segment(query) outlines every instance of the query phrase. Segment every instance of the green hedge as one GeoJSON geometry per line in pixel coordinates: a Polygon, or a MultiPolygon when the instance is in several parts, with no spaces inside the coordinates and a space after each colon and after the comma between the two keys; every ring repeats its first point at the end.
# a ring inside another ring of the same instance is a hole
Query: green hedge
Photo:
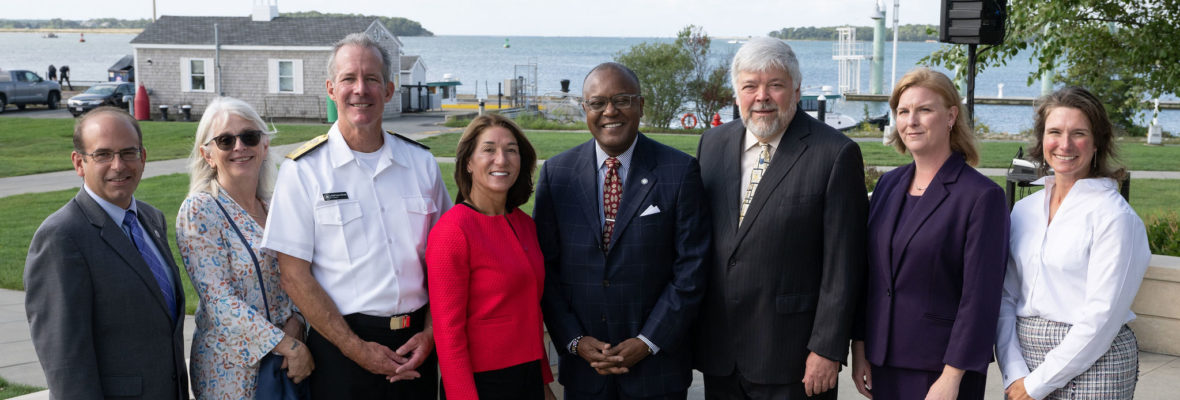
{"type": "Polygon", "coordinates": [[[1173,256],[1180,256],[1180,217],[1174,211],[1169,213],[1160,215],[1149,221],[1146,227],[1151,251],[1154,254],[1173,256]]]}

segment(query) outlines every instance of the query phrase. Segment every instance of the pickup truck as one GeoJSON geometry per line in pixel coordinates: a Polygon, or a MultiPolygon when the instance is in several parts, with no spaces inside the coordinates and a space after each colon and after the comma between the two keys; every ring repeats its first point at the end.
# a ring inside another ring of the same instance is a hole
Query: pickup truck
{"type": "Polygon", "coordinates": [[[45,104],[51,109],[58,108],[61,97],[61,88],[58,83],[45,80],[32,71],[22,70],[0,70],[0,113],[4,112],[8,104],[14,104],[20,109],[24,109],[27,104],[45,104]]]}

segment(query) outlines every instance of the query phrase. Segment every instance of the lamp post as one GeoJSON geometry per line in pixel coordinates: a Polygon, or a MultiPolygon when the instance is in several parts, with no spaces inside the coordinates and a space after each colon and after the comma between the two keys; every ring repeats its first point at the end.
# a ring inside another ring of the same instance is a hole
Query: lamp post
{"type": "MultiPolygon", "coordinates": [[[[899,9],[900,0],[894,0],[893,5],[893,39],[892,56],[891,83],[888,92],[891,93],[896,84],[897,56],[899,9]]],[[[882,143],[887,144],[890,137],[890,133],[896,126],[895,117],[892,110],[888,111],[889,123],[883,133],[882,143]]]]}

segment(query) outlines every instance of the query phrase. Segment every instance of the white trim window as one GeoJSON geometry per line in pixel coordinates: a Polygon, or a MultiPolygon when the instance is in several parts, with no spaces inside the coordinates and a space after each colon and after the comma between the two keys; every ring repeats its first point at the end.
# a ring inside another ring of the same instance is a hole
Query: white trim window
{"type": "Polygon", "coordinates": [[[215,80],[213,60],[206,58],[180,58],[181,78],[181,87],[183,92],[214,92],[215,84],[215,80]]]}
{"type": "Polygon", "coordinates": [[[268,89],[269,93],[278,93],[303,94],[303,60],[268,59],[268,89]]]}

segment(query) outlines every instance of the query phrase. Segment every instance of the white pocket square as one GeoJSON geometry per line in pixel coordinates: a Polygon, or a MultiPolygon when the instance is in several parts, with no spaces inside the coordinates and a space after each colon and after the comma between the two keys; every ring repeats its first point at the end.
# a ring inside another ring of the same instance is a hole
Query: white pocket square
{"type": "Polygon", "coordinates": [[[646,208],[640,216],[642,216],[641,217],[660,213],[661,210],[660,210],[658,206],[654,205],[650,205],[647,209],[646,208]]]}

